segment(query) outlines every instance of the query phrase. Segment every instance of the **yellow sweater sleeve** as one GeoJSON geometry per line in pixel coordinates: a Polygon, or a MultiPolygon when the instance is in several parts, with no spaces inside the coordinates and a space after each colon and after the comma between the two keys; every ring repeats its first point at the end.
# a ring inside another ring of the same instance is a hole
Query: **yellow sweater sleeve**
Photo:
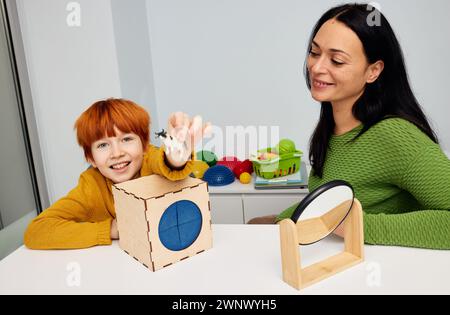
{"type": "Polygon", "coordinates": [[[179,170],[173,170],[166,164],[165,153],[163,148],[158,148],[154,146],[150,145],[144,157],[143,165],[143,169],[141,173],[143,176],[153,174],[157,174],[165,177],[170,180],[174,181],[183,179],[189,176],[192,172],[192,161],[188,161],[183,169],[179,170]]]}
{"type": "Polygon", "coordinates": [[[104,179],[96,170],[91,169],[81,174],[78,185],[67,196],[60,199],[42,213],[29,224],[24,236],[24,242],[27,247],[31,249],[72,249],[85,248],[100,245],[111,245],[110,230],[112,218],[106,207],[105,199],[108,193],[106,182],[100,186],[96,181],[104,181],[104,179]]]}

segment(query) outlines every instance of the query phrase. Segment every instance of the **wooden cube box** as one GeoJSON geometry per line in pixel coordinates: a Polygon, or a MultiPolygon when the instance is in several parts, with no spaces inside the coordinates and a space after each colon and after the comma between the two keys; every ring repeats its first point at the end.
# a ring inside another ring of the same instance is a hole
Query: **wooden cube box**
{"type": "Polygon", "coordinates": [[[119,235],[119,245],[121,249],[153,271],[163,268],[209,249],[212,247],[212,234],[209,196],[207,183],[201,180],[190,177],[180,181],[171,181],[158,175],[151,175],[122,183],[113,185],[112,192],[113,192],[119,235]]]}

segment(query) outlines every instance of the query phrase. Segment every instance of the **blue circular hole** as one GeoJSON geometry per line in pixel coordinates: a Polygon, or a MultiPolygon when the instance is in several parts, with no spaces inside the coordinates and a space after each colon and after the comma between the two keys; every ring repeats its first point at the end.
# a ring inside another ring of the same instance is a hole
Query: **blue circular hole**
{"type": "Polygon", "coordinates": [[[166,209],[161,218],[158,229],[160,241],[167,249],[174,251],[179,251],[188,247],[194,243],[200,233],[202,225],[202,215],[200,210],[196,204],[187,200],[183,200],[174,203],[166,209]]]}

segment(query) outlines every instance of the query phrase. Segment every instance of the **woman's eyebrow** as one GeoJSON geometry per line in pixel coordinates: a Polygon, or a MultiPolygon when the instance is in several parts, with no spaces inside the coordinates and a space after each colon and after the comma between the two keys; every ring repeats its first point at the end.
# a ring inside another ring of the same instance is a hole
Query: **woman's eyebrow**
{"type": "MultiPolygon", "coordinates": [[[[342,53],[348,56],[348,57],[352,57],[349,54],[342,50],[332,48],[330,49],[329,50],[329,51],[334,52],[342,53]]],[[[317,48],[321,49],[320,48],[320,46],[314,41],[312,41],[312,45],[317,46],[317,48]]]]}

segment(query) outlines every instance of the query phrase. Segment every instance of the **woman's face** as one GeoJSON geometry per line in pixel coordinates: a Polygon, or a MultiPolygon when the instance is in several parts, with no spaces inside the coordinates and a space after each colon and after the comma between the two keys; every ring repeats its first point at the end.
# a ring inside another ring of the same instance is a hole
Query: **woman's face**
{"type": "Polygon", "coordinates": [[[114,126],[116,137],[105,137],[95,142],[91,146],[93,160],[89,160],[93,167],[98,168],[102,175],[110,179],[114,183],[120,183],[135,178],[138,174],[141,168],[143,160],[144,150],[142,142],[139,136],[133,133],[124,133],[114,126]]]}
{"type": "Polygon", "coordinates": [[[375,81],[381,71],[376,71],[383,67],[378,63],[369,65],[365,55],[362,43],[354,32],[344,24],[336,20],[329,20],[320,28],[313,40],[307,60],[307,65],[310,77],[312,98],[320,102],[325,102],[340,103],[348,101],[355,101],[363,93],[366,83],[371,83],[375,81]]]}

